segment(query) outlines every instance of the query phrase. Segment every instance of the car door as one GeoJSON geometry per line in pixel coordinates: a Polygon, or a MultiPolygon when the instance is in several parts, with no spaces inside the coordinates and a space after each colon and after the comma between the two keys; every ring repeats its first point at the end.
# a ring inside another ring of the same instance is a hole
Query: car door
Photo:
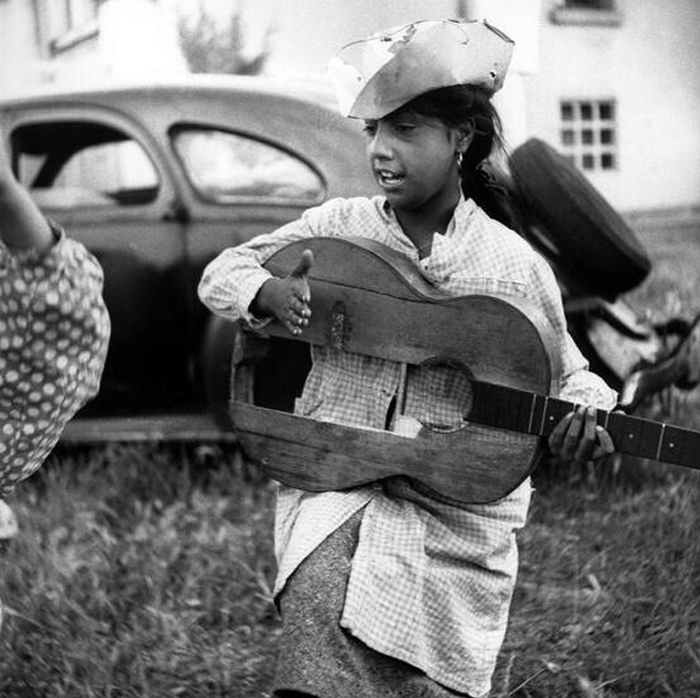
{"type": "Polygon", "coordinates": [[[42,210],[94,253],[105,271],[104,297],[112,319],[112,336],[100,395],[88,409],[94,413],[145,413],[182,408],[194,399],[188,378],[189,364],[186,347],[192,288],[188,288],[184,251],[185,219],[168,165],[145,127],[123,112],[84,104],[59,106],[48,104],[36,105],[11,113],[8,131],[16,171],[20,180],[25,184],[42,210]]]}
{"type": "MultiPolygon", "coordinates": [[[[188,234],[188,253],[193,282],[198,281],[205,264],[225,248],[243,243],[258,235],[270,232],[301,215],[307,207],[321,203],[327,195],[326,182],[313,163],[280,144],[254,134],[223,125],[190,121],[169,129],[172,147],[189,185],[185,194],[192,197],[186,203],[195,221],[188,234]]],[[[201,303],[193,315],[194,336],[201,337],[198,366],[208,408],[222,426],[227,424],[230,362],[235,326],[211,315],[201,303]]],[[[300,382],[289,374],[293,356],[308,357],[308,347],[291,340],[284,350],[289,363],[266,367],[265,375],[273,391],[279,394],[290,393],[284,387],[290,378],[295,390],[300,382]]]]}

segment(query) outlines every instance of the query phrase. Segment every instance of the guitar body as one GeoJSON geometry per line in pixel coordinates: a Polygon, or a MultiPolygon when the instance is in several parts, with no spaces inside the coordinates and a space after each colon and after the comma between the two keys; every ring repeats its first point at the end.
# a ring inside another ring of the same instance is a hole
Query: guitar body
{"type": "Polygon", "coordinates": [[[420,486],[455,504],[484,503],[502,498],[527,478],[541,457],[542,437],[470,422],[468,410],[464,421],[447,432],[419,424],[411,435],[346,426],[303,417],[255,403],[255,369],[277,339],[329,346],[335,350],[359,353],[409,365],[431,362],[457,363],[461,371],[475,381],[494,383],[550,396],[558,384],[559,366],[550,329],[541,313],[527,303],[483,295],[452,297],[436,291],[405,256],[380,244],[359,238],[315,238],[290,244],[273,255],[264,266],[278,277],[286,276],[297,263],[304,248],[315,253],[310,275],[312,317],[309,325],[297,340],[276,321],[265,327],[262,336],[240,331],[233,356],[231,418],[244,450],[274,478],[287,485],[313,491],[340,490],[398,475],[410,477],[420,486]]]}

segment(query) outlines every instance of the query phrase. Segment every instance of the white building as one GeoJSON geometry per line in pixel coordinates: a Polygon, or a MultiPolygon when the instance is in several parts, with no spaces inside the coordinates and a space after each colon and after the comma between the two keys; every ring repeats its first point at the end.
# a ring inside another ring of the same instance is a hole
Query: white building
{"type": "MultiPolygon", "coordinates": [[[[402,0],[398,3],[373,0],[256,0],[245,5],[237,5],[250,13],[260,37],[270,31],[268,73],[304,75],[321,80],[328,60],[343,44],[380,28],[418,19],[461,16],[468,18],[484,17],[514,37],[518,46],[512,70],[498,99],[511,147],[534,135],[571,156],[608,200],[621,211],[700,208],[700,2],[696,0],[532,0],[402,0]]],[[[187,6],[186,0],[0,0],[0,95],[48,82],[94,79],[184,70],[175,42],[174,10],[187,6]]],[[[219,9],[236,8],[234,0],[218,0],[219,9]]]]}

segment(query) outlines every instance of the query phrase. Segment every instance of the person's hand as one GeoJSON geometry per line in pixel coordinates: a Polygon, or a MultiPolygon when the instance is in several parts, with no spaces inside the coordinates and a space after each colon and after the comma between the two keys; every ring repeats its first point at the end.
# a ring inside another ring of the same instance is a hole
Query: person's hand
{"type": "Polygon", "coordinates": [[[308,278],[309,271],[313,263],[313,253],[308,249],[303,252],[297,265],[285,279],[271,278],[262,285],[251,307],[252,313],[262,316],[272,316],[276,318],[294,335],[299,335],[308,324],[311,315],[310,304],[311,299],[308,278]]]}
{"type": "Polygon", "coordinates": [[[576,411],[567,414],[552,431],[548,439],[548,445],[551,453],[562,462],[570,462],[579,465],[600,459],[614,452],[614,445],[610,434],[601,426],[596,424],[596,410],[591,407],[578,407],[576,411]]]}

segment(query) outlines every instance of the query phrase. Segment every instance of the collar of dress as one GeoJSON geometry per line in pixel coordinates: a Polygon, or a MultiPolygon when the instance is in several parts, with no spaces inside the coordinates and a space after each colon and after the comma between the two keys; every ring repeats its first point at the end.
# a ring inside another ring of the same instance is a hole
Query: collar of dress
{"type": "MultiPolygon", "coordinates": [[[[444,234],[445,238],[450,238],[466,219],[473,213],[477,206],[473,199],[465,197],[460,190],[460,197],[449,224],[444,234]]],[[[382,210],[387,220],[393,223],[401,229],[400,224],[392,207],[389,201],[385,199],[382,203],[382,210]]],[[[402,234],[405,235],[402,230],[402,234]]]]}

